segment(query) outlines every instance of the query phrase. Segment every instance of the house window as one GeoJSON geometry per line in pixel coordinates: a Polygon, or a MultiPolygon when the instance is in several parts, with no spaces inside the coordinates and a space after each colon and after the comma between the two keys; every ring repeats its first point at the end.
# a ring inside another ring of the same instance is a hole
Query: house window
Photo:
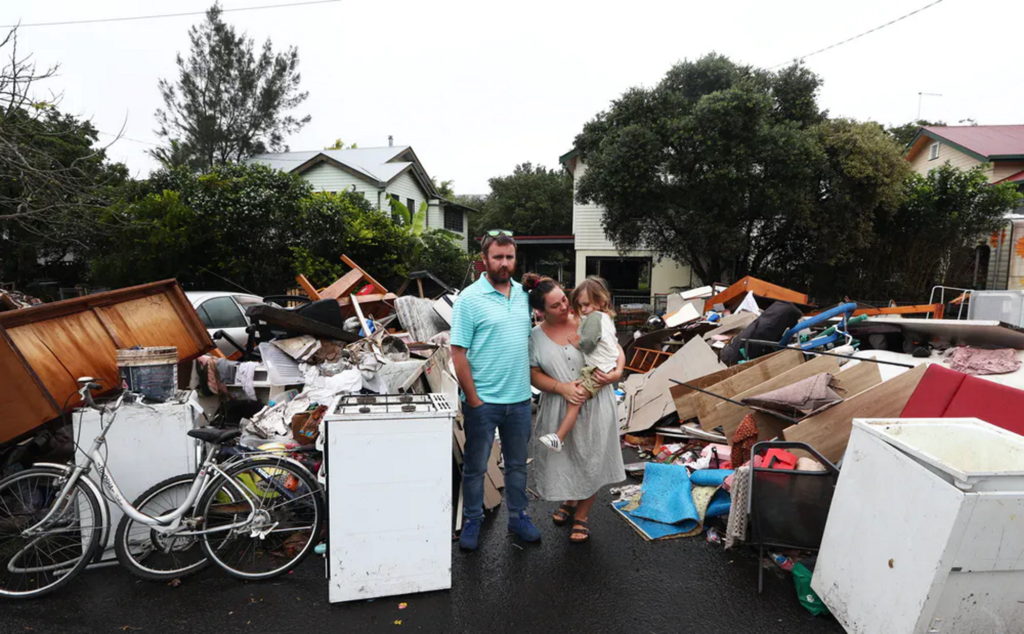
{"type": "Polygon", "coordinates": [[[407,198],[406,202],[406,206],[412,216],[416,213],[416,203],[415,199],[411,198],[407,198]]]}
{"type": "Polygon", "coordinates": [[[462,212],[456,209],[446,207],[444,211],[444,228],[447,230],[461,233],[464,232],[464,222],[462,212]]]}
{"type": "Polygon", "coordinates": [[[936,160],[939,156],[939,151],[940,143],[936,142],[930,145],[929,150],[929,160],[936,160]]]}
{"type": "MultiPolygon", "coordinates": [[[[398,224],[403,224],[403,219],[401,215],[397,212],[397,207],[394,205],[390,205],[392,220],[398,224]]],[[[401,202],[400,197],[395,194],[387,194],[387,195],[391,202],[400,204],[401,202]]]]}
{"type": "Polygon", "coordinates": [[[602,257],[588,256],[585,262],[586,276],[597,275],[605,280],[614,295],[619,296],[633,300],[637,297],[650,297],[652,260],[650,257],[602,257]]]}

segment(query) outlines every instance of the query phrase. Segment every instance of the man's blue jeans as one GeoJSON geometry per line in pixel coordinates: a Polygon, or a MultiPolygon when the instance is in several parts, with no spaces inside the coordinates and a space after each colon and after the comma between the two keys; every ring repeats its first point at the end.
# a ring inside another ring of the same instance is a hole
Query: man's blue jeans
{"type": "Polygon", "coordinates": [[[526,491],[527,478],[526,465],[529,439],[531,431],[531,404],[529,400],[512,404],[495,404],[485,403],[474,409],[463,403],[464,427],[466,438],[463,460],[463,514],[466,519],[482,519],[484,479],[496,429],[499,434],[504,461],[505,491],[510,516],[526,510],[528,502],[526,491]]]}

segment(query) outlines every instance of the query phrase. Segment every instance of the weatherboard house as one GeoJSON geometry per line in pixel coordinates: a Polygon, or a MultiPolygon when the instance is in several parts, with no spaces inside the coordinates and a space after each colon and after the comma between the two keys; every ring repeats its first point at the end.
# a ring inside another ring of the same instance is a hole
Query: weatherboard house
{"type": "Polygon", "coordinates": [[[465,215],[470,209],[442,197],[410,145],[382,147],[266,153],[251,158],[250,162],[262,164],[287,172],[299,174],[317,190],[332,192],[350,191],[362,194],[374,208],[388,211],[390,200],[396,200],[414,212],[426,201],[427,205],[426,228],[431,229],[445,229],[457,235],[463,248],[467,247],[467,220],[465,215]]]}
{"type": "MultiPolygon", "coordinates": [[[[1012,183],[1024,192],[1024,125],[979,125],[975,126],[923,126],[908,147],[905,156],[914,171],[924,176],[933,168],[949,163],[953,167],[966,170],[979,166],[984,166],[989,183],[1012,183]]],[[[1007,222],[1002,229],[993,233],[984,244],[978,247],[978,261],[985,273],[977,281],[977,287],[988,289],[1024,289],[1024,208],[1019,208],[1007,215],[1007,222]]]]}
{"type": "MultiPolygon", "coordinates": [[[[654,252],[646,250],[620,252],[607,236],[602,225],[604,208],[588,201],[578,201],[574,195],[572,219],[572,232],[575,238],[575,280],[581,280],[590,275],[598,275],[608,281],[617,304],[634,303],[657,304],[657,296],[679,290],[700,286],[701,282],[692,271],[690,266],[667,258],[659,258],[654,252]]],[[[587,167],[575,149],[560,157],[561,164],[573,176],[574,192],[587,167]]]]}

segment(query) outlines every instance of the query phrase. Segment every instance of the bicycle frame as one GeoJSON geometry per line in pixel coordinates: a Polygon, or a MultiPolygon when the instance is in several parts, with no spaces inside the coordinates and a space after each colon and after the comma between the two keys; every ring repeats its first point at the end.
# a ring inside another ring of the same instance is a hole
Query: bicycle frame
{"type": "MultiPolygon", "coordinates": [[[[106,436],[125,397],[123,393],[112,407],[94,407],[101,412],[101,430],[86,455],[85,463],[76,466],[62,487],[49,511],[40,521],[24,530],[22,535],[31,536],[45,532],[53,519],[62,507],[76,482],[85,474],[98,468],[101,478],[101,484],[113,497],[119,508],[133,520],[162,532],[175,531],[180,525],[181,520],[216,475],[221,476],[235,488],[250,505],[249,515],[243,520],[213,529],[180,534],[196,534],[226,531],[243,526],[252,521],[257,509],[256,501],[246,488],[229,477],[215,462],[217,446],[208,447],[206,456],[183,503],[177,508],[157,517],[147,515],[137,510],[125,497],[110,472],[100,451],[106,442],[106,436]]],[[[101,496],[99,502],[104,507],[104,514],[109,516],[109,506],[105,497],[101,496]]]]}

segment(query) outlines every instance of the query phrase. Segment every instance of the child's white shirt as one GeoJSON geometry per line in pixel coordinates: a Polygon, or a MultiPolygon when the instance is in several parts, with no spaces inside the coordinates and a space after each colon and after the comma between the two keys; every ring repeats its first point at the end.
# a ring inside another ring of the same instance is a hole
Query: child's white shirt
{"type": "Polygon", "coordinates": [[[609,315],[600,311],[595,311],[582,317],[579,328],[580,340],[580,348],[583,353],[585,365],[594,367],[603,372],[608,373],[614,371],[617,365],[620,349],[614,323],[609,315]],[[589,339],[592,344],[596,339],[596,345],[588,352],[589,345],[585,342],[589,339]],[[591,322],[598,319],[597,328],[591,322]]]}

